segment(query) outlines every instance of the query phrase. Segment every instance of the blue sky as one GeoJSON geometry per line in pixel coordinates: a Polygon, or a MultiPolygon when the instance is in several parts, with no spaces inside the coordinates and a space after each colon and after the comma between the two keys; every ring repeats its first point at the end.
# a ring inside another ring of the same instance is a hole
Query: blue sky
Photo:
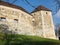
{"type": "MultiPolygon", "coordinates": [[[[34,8],[28,4],[25,0],[18,0],[14,3],[12,4],[14,4],[22,7],[29,12],[32,12],[36,7],[40,5],[42,5],[46,7],[51,10],[52,10],[53,21],[55,25],[56,24],[60,23],[60,9],[55,15],[56,10],[56,6],[57,6],[56,2],[53,2],[56,0],[28,0],[30,3],[31,4],[35,7],[35,8],[34,8]]],[[[12,3],[14,0],[9,0],[8,2],[12,3]]],[[[6,1],[8,0],[4,0],[6,1]]]]}

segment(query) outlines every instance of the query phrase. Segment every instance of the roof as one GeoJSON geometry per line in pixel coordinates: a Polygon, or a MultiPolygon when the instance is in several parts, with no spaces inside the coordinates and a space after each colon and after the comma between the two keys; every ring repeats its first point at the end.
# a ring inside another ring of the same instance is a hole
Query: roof
{"type": "Polygon", "coordinates": [[[23,8],[19,6],[6,2],[2,1],[1,0],[0,5],[4,5],[5,6],[14,8],[19,9],[29,14],[31,13],[28,12],[23,8]]]}
{"type": "MultiPolygon", "coordinates": [[[[2,1],[0,1],[0,5],[4,5],[5,6],[14,8],[19,9],[29,14],[32,14],[28,12],[23,8],[19,6],[6,2],[2,1]]],[[[37,9],[36,7],[34,11],[32,11],[32,13],[42,10],[48,11],[52,11],[50,10],[49,9],[44,7],[44,6],[41,5],[37,7],[37,9]]]]}
{"type": "Polygon", "coordinates": [[[32,13],[42,10],[48,11],[52,11],[47,8],[41,5],[36,8],[35,9],[32,13]]]}

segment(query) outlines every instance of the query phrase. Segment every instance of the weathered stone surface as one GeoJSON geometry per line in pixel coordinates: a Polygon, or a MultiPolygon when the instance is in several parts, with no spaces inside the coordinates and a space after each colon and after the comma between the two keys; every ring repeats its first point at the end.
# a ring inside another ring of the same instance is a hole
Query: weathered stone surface
{"type": "Polygon", "coordinates": [[[32,13],[33,14],[29,14],[21,10],[12,8],[10,7],[5,6],[1,5],[0,6],[0,24],[7,24],[9,26],[10,30],[9,31],[15,32],[17,34],[30,35],[34,35],[46,38],[50,38],[55,39],[56,37],[55,36],[54,27],[52,19],[51,11],[43,11],[45,10],[41,11],[42,10],[32,13]],[[2,17],[4,18],[1,18],[2,17]]]}

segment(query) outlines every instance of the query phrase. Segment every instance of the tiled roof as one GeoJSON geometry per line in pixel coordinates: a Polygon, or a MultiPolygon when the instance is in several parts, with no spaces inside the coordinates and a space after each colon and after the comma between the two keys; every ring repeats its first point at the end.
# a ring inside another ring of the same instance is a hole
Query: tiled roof
{"type": "MultiPolygon", "coordinates": [[[[8,3],[9,2],[0,1],[0,5],[4,5],[5,6],[14,8],[19,9],[29,14],[31,13],[28,12],[23,8],[19,6],[8,3]]],[[[48,9],[41,5],[37,7],[37,9],[36,7],[34,11],[32,11],[32,13],[42,10],[48,11],[52,11],[48,9]]]]}
{"type": "Polygon", "coordinates": [[[42,10],[48,11],[52,11],[47,8],[41,5],[36,8],[35,9],[32,13],[42,10]]]}
{"type": "Polygon", "coordinates": [[[31,14],[28,12],[23,8],[19,6],[15,5],[12,4],[7,2],[2,1],[1,0],[0,5],[4,5],[5,6],[14,8],[19,9],[25,12],[31,14]]]}

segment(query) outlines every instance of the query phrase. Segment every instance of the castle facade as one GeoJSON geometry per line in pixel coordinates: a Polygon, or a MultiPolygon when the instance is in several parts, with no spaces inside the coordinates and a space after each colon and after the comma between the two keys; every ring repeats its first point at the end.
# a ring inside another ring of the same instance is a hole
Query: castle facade
{"type": "Polygon", "coordinates": [[[30,13],[26,11],[26,10],[21,7],[15,5],[5,2],[1,2],[0,5],[0,24],[5,24],[9,26],[9,31],[12,31],[13,33],[27,35],[34,35],[42,37],[47,38],[55,39],[55,34],[53,22],[52,17],[51,10],[48,9],[43,6],[41,6],[41,5],[37,7],[34,11],[30,13]]]}

